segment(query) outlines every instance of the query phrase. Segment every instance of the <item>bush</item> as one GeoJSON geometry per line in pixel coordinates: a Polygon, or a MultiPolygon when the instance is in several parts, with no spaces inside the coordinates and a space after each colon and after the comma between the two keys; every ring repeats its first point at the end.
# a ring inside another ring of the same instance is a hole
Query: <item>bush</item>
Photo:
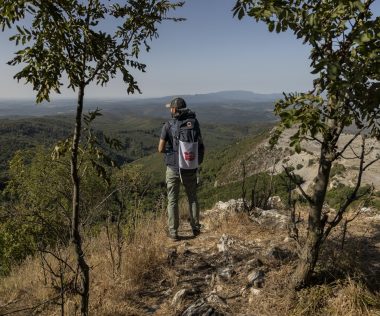
{"type": "Polygon", "coordinates": [[[331,169],[330,176],[331,178],[338,175],[340,176],[346,171],[346,167],[343,165],[338,163],[334,165],[333,166],[331,169]]]}
{"type": "MultiPolygon", "coordinates": [[[[214,187],[208,185],[206,186],[201,185],[198,198],[202,208],[209,208],[219,201],[226,201],[230,199],[237,199],[242,197],[242,181],[231,183],[222,186],[214,187]]],[[[246,197],[247,203],[251,202],[251,195],[253,189],[256,194],[255,198],[257,202],[263,200],[268,193],[270,175],[266,173],[261,173],[245,178],[246,197]]],[[[284,172],[273,176],[272,189],[271,195],[279,195],[284,202],[287,198],[288,195],[286,186],[283,180],[287,178],[284,172]]],[[[304,180],[298,175],[295,176],[301,184],[304,180]]],[[[293,171],[294,167],[289,167],[289,171],[293,171]]],[[[294,189],[296,185],[292,184],[292,189],[294,189]]],[[[262,207],[263,205],[258,205],[258,207],[262,207]]]]}
{"type": "Polygon", "coordinates": [[[309,167],[313,166],[316,162],[317,160],[313,158],[309,160],[308,163],[308,167],[309,167]]]}
{"type": "MultiPolygon", "coordinates": [[[[70,239],[72,196],[72,187],[70,175],[70,166],[68,158],[63,157],[58,161],[51,159],[49,151],[43,148],[39,148],[35,150],[18,151],[9,163],[9,181],[4,193],[5,205],[0,216],[4,219],[0,224],[0,242],[1,246],[0,258],[1,274],[9,273],[10,267],[23,261],[26,257],[33,254],[40,248],[50,247],[58,244],[67,244],[70,239]]],[[[108,188],[104,180],[99,177],[95,169],[85,158],[81,156],[82,162],[81,173],[81,192],[82,224],[85,229],[102,219],[102,209],[97,207],[106,195],[108,188]]]]}
{"type": "MultiPolygon", "coordinates": [[[[326,197],[326,201],[331,207],[336,209],[340,207],[340,206],[353,191],[355,189],[352,187],[347,186],[341,183],[338,183],[337,187],[334,188],[328,191],[326,197]]],[[[369,190],[369,186],[364,186],[359,189],[358,195],[360,195],[364,193],[369,190]]],[[[352,204],[353,208],[356,204],[357,206],[357,201],[352,204]]]]}

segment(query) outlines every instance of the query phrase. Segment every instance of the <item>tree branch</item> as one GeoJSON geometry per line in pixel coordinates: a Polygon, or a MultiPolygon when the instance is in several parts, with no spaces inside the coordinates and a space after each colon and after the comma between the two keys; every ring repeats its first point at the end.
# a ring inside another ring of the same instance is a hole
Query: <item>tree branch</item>
{"type": "Polygon", "coordinates": [[[360,195],[357,194],[359,189],[361,185],[362,177],[364,170],[365,147],[365,138],[366,137],[362,136],[362,141],[360,159],[358,176],[354,190],[347,196],[345,201],[341,205],[338,211],[333,220],[327,222],[328,226],[324,232],[322,240],[324,241],[327,237],[332,229],[337,225],[338,225],[342,218],[344,213],[347,209],[350,204],[356,200],[360,199],[360,198],[369,193],[368,191],[360,195]]]}
{"type": "Polygon", "coordinates": [[[283,166],[284,170],[286,174],[298,188],[302,194],[304,198],[308,201],[310,205],[314,205],[315,204],[313,199],[306,193],[299,182],[296,178],[293,172],[290,172],[287,167],[283,166]]]}
{"type": "Polygon", "coordinates": [[[380,157],[377,157],[377,158],[373,160],[367,164],[363,167],[363,171],[364,171],[373,164],[380,160],[380,157]]]}
{"type": "Polygon", "coordinates": [[[341,158],[345,159],[346,160],[355,160],[359,158],[357,157],[349,157],[342,155],[341,154],[341,158]]]}
{"type": "Polygon", "coordinates": [[[302,137],[306,140],[311,141],[315,141],[319,143],[320,144],[322,144],[322,141],[316,137],[314,136],[310,137],[304,136],[306,137],[302,137]]]}
{"type": "Polygon", "coordinates": [[[58,261],[62,263],[66,266],[74,273],[76,273],[76,271],[72,268],[70,264],[66,263],[68,262],[66,261],[51,251],[40,248],[39,247],[39,251],[43,253],[50,254],[52,256],[58,261]]]}
{"type": "Polygon", "coordinates": [[[22,309],[15,310],[10,312],[2,313],[1,316],[4,316],[13,314],[21,312],[30,310],[34,310],[38,308],[39,307],[54,301],[60,298],[61,296],[61,294],[58,295],[45,301],[41,302],[41,303],[34,306],[21,308],[22,309]]]}
{"type": "Polygon", "coordinates": [[[340,157],[345,151],[360,134],[361,134],[362,130],[361,130],[355,134],[345,145],[342,149],[342,150],[336,153],[334,157],[334,160],[340,157]]]}
{"type": "Polygon", "coordinates": [[[356,159],[360,159],[360,156],[357,154],[356,153],[352,147],[353,146],[349,146],[350,149],[356,158],[356,159]]]}

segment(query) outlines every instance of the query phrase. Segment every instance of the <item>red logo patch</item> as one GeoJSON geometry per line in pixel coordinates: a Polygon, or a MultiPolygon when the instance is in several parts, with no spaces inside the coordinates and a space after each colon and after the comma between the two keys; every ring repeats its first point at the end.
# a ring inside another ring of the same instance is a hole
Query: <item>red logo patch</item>
{"type": "Polygon", "coordinates": [[[187,161],[191,161],[195,160],[195,154],[192,152],[184,152],[184,159],[187,161]]]}

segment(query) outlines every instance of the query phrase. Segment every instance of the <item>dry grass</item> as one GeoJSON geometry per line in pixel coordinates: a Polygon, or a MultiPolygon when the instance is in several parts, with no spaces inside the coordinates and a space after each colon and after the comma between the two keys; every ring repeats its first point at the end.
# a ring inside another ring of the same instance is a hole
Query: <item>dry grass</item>
{"type": "Polygon", "coordinates": [[[91,309],[96,311],[96,315],[132,315],[138,312],[141,307],[141,300],[135,295],[161,280],[166,261],[167,252],[165,250],[166,237],[165,218],[161,216],[157,218],[146,217],[139,223],[133,238],[123,251],[123,257],[121,274],[114,277],[111,272],[104,271],[104,267],[107,267],[107,262],[103,262],[105,259],[110,264],[111,260],[104,258],[100,252],[93,252],[91,263],[97,264],[93,271],[93,290],[91,294],[93,298],[91,309]]]}
{"type": "Polygon", "coordinates": [[[230,213],[226,213],[225,216],[219,218],[211,217],[209,220],[209,230],[220,234],[224,233],[230,235],[247,235],[252,233],[252,222],[247,214],[243,212],[236,213],[232,212],[230,213]]]}
{"type": "MultiPolygon", "coordinates": [[[[130,243],[123,248],[122,267],[120,274],[114,274],[107,236],[103,230],[98,236],[87,241],[85,248],[87,260],[91,268],[91,306],[92,314],[101,315],[134,315],[133,303],[126,298],[133,298],[134,294],[143,289],[147,283],[155,282],[160,278],[166,262],[166,253],[165,248],[166,236],[165,221],[162,215],[157,218],[147,216],[138,225],[135,236],[130,243]]],[[[48,282],[44,281],[46,277],[39,258],[30,258],[19,267],[13,271],[11,275],[3,279],[0,285],[0,315],[28,307],[36,306],[50,298],[58,296],[59,292],[51,286],[51,276],[47,274],[48,282]]],[[[77,297],[71,294],[65,294],[66,301],[65,308],[67,315],[74,315],[79,307],[79,302],[77,297]]],[[[45,315],[57,315],[61,312],[53,306],[46,305],[39,308],[40,312],[45,315]]],[[[68,257],[68,262],[74,267],[74,257],[70,252],[70,247],[61,251],[62,255],[68,257]]],[[[49,255],[48,260],[54,270],[58,272],[58,262],[49,255]]],[[[30,315],[31,311],[27,310],[13,315],[30,315]]],[[[70,279],[73,275],[68,272],[65,278],[70,279]]],[[[139,307],[139,301],[135,305],[139,307]]]]}
{"type": "Polygon", "coordinates": [[[328,309],[332,314],[341,316],[347,315],[351,316],[358,315],[380,315],[380,297],[370,292],[363,284],[356,282],[349,278],[343,285],[338,285],[335,291],[335,295],[334,299],[328,302],[328,309]]]}
{"type": "Polygon", "coordinates": [[[264,287],[259,295],[250,295],[246,309],[248,310],[254,311],[254,315],[270,316],[275,315],[289,315],[291,310],[293,301],[292,300],[294,292],[288,290],[288,282],[290,278],[292,270],[292,266],[284,265],[279,269],[270,271],[266,276],[266,281],[264,287]]]}
{"type": "MultiPolygon", "coordinates": [[[[137,227],[134,237],[123,248],[123,258],[120,273],[114,273],[107,235],[104,230],[97,236],[87,240],[85,248],[87,260],[91,267],[91,280],[90,307],[91,315],[145,315],[149,314],[170,316],[179,314],[186,305],[182,305],[178,308],[171,305],[171,299],[176,292],[183,287],[183,279],[191,276],[181,274],[183,270],[189,271],[203,260],[215,265],[216,271],[219,258],[216,249],[216,244],[222,234],[226,234],[247,245],[261,245],[251,251],[255,255],[258,248],[264,250],[271,246],[290,247],[288,242],[285,246],[286,231],[274,231],[253,223],[245,213],[231,213],[220,218],[212,217],[204,219],[207,229],[195,241],[187,240],[175,243],[166,238],[166,216],[144,217],[137,227]],[[176,249],[178,253],[178,264],[168,265],[167,258],[169,249],[176,249]],[[192,255],[184,255],[185,249],[193,251],[192,255]],[[170,291],[168,295],[162,293],[170,291]]],[[[325,263],[319,266],[320,275],[331,275],[331,281],[327,278],[319,280],[320,284],[296,293],[288,289],[295,263],[291,260],[272,264],[269,259],[263,259],[267,268],[265,284],[258,295],[248,294],[227,300],[231,315],[342,315],[346,316],[366,315],[371,316],[380,315],[380,297],[378,293],[369,290],[365,272],[362,268],[363,262],[367,263],[374,258],[370,251],[370,237],[376,234],[376,230],[369,230],[364,216],[358,222],[348,236],[344,252],[340,248],[340,230],[336,231],[320,256],[325,263]],[[368,249],[362,245],[363,233],[368,241],[368,249]]],[[[46,282],[39,258],[29,258],[8,277],[3,279],[0,285],[0,314],[35,305],[57,295],[57,290],[53,289],[50,281],[46,282]]],[[[220,293],[236,294],[245,286],[247,273],[251,270],[245,268],[243,263],[237,271],[237,275],[230,282],[219,284],[220,293]]],[[[77,296],[67,293],[65,307],[66,315],[74,315],[78,312],[79,302],[77,296]]],[[[59,307],[55,305],[47,305],[39,308],[40,315],[60,315],[59,307]]],[[[60,251],[68,257],[70,263],[74,262],[71,247],[60,251]]],[[[57,269],[58,263],[49,256],[49,263],[57,269]]],[[[183,205],[184,213],[182,220],[186,221],[187,205],[183,205]]],[[[17,313],[13,315],[31,315],[29,310],[17,313]]],[[[202,277],[202,269],[192,272],[202,277]]],[[[111,245],[115,250],[115,238],[111,239],[111,245]]],[[[65,278],[69,279],[72,275],[68,272],[65,278]]],[[[187,299],[186,304],[192,302],[187,299]]]]}
{"type": "Polygon", "coordinates": [[[49,270],[53,271],[58,274],[62,270],[63,279],[67,287],[67,293],[65,296],[66,302],[65,306],[78,305],[76,298],[72,296],[70,284],[74,277],[74,275],[66,265],[66,269],[55,256],[60,257],[69,265],[75,269],[74,260],[74,253],[71,247],[50,251],[56,256],[46,253],[43,260],[41,256],[30,258],[21,265],[13,270],[10,276],[3,278],[0,287],[0,315],[6,314],[17,315],[31,315],[32,313],[41,313],[47,315],[59,315],[55,304],[59,302],[60,293],[59,288],[60,284],[59,277],[49,273],[49,270]]]}
{"type": "Polygon", "coordinates": [[[36,304],[40,300],[46,300],[50,294],[50,290],[44,287],[43,282],[43,275],[40,262],[37,259],[29,258],[19,267],[15,268],[12,274],[8,277],[2,279],[0,287],[0,315],[9,309],[12,310],[36,304]],[[15,305],[19,308],[14,308],[15,305]]]}
{"type": "Polygon", "coordinates": [[[291,312],[291,315],[326,315],[349,316],[366,315],[370,316],[375,315],[380,315],[380,301],[379,296],[370,292],[364,285],[349,278],[338,282],[337,283],[315,286],[297,293],[297,302],[291,312]]]}

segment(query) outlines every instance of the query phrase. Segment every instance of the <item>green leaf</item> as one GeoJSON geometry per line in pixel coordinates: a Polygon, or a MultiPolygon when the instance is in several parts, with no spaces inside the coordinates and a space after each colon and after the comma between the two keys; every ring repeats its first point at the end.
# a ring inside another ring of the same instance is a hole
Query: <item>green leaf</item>
{"type": "Polygon", "coordinates": [[[299,141],[295,143],[295,148],[294,146],[296,153],[299,153],[297,154],[301,153],[301,145],[299,141]]]}
{"type": "Polygon", "coordinates": [[[360,41],[363,43],[369,42],[371,39],[371,34],[367,33],[363,33],[360,38],[360,41]]]}
{"type": "Polygon", "coordinates": [[[270,22],[269,24],[268,22],[268,30],[271,32],[273,32],[274,28],[275,27],[274,22],[270,22]]]}
{"type": "Polygon", "coordinates": [[[244,8],[240,8],[240,10],[238,12],[238,19],[241,20],[244,16],[245,15],[244,8]]]}
{"type": "Polygon", "coordinates": [[[282,28],[281,24],[279,21],[276,26],[276,33],[280,33],[282,28]]]}

